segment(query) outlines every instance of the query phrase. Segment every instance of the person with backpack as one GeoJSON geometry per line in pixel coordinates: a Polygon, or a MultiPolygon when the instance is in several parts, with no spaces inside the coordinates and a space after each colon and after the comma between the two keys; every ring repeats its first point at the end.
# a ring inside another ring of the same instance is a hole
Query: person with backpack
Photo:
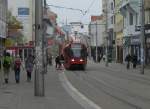
{"type": "Polygon", "coordinates": [[[20,81],[20,72],[21,68],[20,70],[21,64],[21,60],[19,55],[18,54],[14,61],[14,67],[15,77],[16,83],[19,83],[20,81]]]}
{"type": "Polygon", "coordinates": [[[4,56],[3,61],[3,66],[4,74],[4,78],[6,85],[8,83],[10,70],[11,65],[12,61],[9,53],[6,53],[4,56]]]}

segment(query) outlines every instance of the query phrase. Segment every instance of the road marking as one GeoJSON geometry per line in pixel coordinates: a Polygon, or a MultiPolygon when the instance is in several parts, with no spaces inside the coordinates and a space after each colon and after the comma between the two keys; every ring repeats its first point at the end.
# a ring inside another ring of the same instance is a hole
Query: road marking
{"type": "Polygon", "coordinates": [[[62,84],[65,89],[69,94],[71,96],[72,96],[75,101],[80,104],[83,108],[88,109],[103,109],[96,104],[81,93],[70,83],[66,76],[64,72],[60,73],[59,74],[59,78],[62,84]]]}

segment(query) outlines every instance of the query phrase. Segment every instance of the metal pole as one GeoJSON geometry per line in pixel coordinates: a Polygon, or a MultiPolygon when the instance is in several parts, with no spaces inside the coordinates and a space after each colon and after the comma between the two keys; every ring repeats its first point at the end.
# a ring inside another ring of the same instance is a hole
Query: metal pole
{"type": "Polygon", "coordinates": [[[98,60],[98,52],[97,47],[98,49],[97,45],[98,47],[97,42],[97,38],[98,40],[97,35],[98,35],[97,32],[97,20],[96,23],[96,63],[98,60]]]}
{"type": "Polygon", "coordinates": [[[144,0],[141,0],[141,74],[144,74],[145,58],[145,26],[144,28],[145,24],[145,17],[144,4],[144,0]]]}
{"type": "Polygon", "coordinates": [[[36,0],[35,3],[35,45],[36,55],[35,53],[36,58],[35,73],[35,80],[34,87],[35,85],[34,92],[35,96],[44,96],[44,75],[43,70],[44,72],[43,68],[44,70],[43,66],[43,62],[42,59],[43,61],[42,54],[43,56],[42,51],[43,48],[42,43],[43,41],[42,40],[43,30],[42,32],[42,27],[43,11],[43,4],[42,0],[36,0]]]}
{"type": "Polygon", "coordinates": [[[106,51],[106,61],[105,66],[108,67],[108,52],[109,42],[107,30],[108,24],[107,19],[108,21],[107,16],[108,18],[107,13],[107,0],[106,0],[106,4],[105,15],[106,19],[105,17],[106,23],[105,27],[106,33],[105,32],[106,36],[106,49],[105,47],[106,51]]]}

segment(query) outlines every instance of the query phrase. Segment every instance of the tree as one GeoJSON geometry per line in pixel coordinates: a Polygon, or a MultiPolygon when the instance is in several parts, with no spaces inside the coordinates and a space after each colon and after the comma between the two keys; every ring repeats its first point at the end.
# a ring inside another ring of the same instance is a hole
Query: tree
{"type": "Polygon", "coordinates": [[[11,12],[9,10],[7,15],[8,25],[8,29],[23,29],[22,23],[17,20],[15,16],[12,16],[11,12]]]}
{"type": "Polygon", "coordinates": [[[9,10],[7,14],[7,18],[8,24],[7,22],[8,26],[8,38],[10,38],[14,43],[21,44],[23,43],[24,36],[21,31],[23,28],[22,23],[17,20],[15,16],[14,17],[10,11],[9,10]]]}

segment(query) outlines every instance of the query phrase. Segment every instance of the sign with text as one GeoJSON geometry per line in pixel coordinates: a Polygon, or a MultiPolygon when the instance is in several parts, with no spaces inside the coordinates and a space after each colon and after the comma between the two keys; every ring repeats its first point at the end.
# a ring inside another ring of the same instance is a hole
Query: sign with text
{"type": "Polygon", "coordinates": [[[20,16],[25,15],[29,15],[29,8],[18,8],[18,15],[20,16]]]}

